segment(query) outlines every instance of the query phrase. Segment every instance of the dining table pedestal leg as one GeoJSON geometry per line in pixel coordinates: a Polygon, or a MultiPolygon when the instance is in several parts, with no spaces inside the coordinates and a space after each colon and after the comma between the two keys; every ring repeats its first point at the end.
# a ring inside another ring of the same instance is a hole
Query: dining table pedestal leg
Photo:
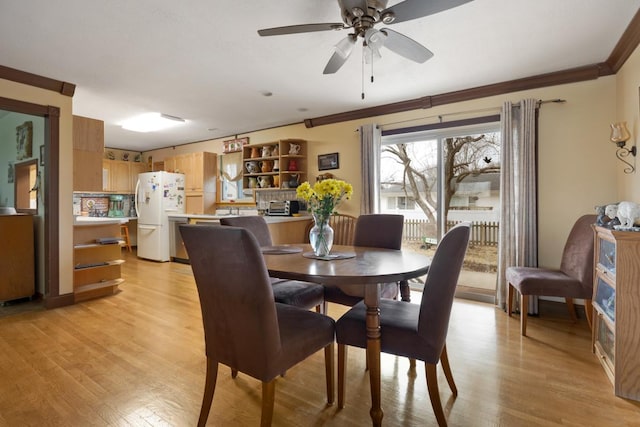
{"type": "Polygon", "coordinates": [[[381,374],[380,355],[381,351],[380,332],[380,320],[379,295],[380,285],[365,287],[365,295],[364,302],[367,307],[366,314],[367,350],[367,358],[369,370],[371,395],[372,405],[370,411],[373,426],[381,426],[382,423],[383,413],[381,406],[381,374]]]}

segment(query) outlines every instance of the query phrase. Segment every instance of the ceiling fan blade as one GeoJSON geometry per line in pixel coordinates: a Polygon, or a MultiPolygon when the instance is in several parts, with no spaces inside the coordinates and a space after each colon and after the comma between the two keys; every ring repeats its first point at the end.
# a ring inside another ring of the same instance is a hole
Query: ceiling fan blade
{"type": "Polygon", "coordinates": [[[338,71],[344,64],[347,60],[351,54],[356,43],[357,37],[355,34],[350,34],[340,41],[335,47],[335,51],[328,62],[324,69],[323,74],[332,74],[338,71]]]}
{"type": "Polygon", "coordinates": [[[258,30],[258,34],[261,36],[271,36],[291,34],[311,32],[335,30],[340,30],[346,28],[343,23],[318,23],[316,24],[305,24],[271,28],[258,30]]]}
{"type": "Polygon", "coordinates": [[[402,34],[384,27],[383,29],[379,30],[386,35],[384,42],[384,46],[395,53],[413,61],[420,63],[423,63],[435,55],[428,49],[419,43],[408,37],[402,34]]]}
{"type": "Polygon", "coordinates": [[[391,22],[396,23],[424,17],[465,4],[474,0],[406,0],[388,8],[381,12],[381,16],[383,16],[390,11],[396,18],[391,22]]]}

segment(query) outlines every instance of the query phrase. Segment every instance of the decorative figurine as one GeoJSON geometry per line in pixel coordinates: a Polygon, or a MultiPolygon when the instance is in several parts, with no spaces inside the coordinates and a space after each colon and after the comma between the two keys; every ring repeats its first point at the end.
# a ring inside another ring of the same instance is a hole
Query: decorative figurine
{"type": "MultiPolygon", "coordinates": [[[[640,222],[640,206],[636,203],[628,201],[622,201],[617,205],[615,215],[620,222],[620,228],[633,228],[636,222],[640,222]]],[[[612,214],[614,209],[611,209],[612,214]]]]}

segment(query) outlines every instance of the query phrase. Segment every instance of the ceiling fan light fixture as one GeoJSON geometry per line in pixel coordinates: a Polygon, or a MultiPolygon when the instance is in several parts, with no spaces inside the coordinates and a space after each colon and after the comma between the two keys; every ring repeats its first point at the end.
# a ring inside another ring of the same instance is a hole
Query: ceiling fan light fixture
{"type": "Polygon", "coordinates": [[[354,47],[356,40],[356,36],[351,34],[339,41],[335,46],[335,50],[341,57],[345,59],[349,57],[354,47]]]}
{"type": "Polygon", "coordinates": [[[370,28],[366,30],[364,37],[366,45],[372,49],[377,50],[384,45],[387,35],[384,33],[373,28],[370,28]]]}
{"type": "Polygon", "coordinates": [[[368,45],[364,45],[363,50],[364,60],[366,64],[371,64],[374,60],[378,60],[382,58],[382,56],[379,50],[368,45]]]}
{"type": "Polygon", "coordinates": [[[177,126],[186,123],[186,120],[179,117],[173,116],[166,114],[153,112],[151,113],[146,113],[133,117],[122,122],[121,127],[127,130],[144,133],[162,130],[177,126]]]}

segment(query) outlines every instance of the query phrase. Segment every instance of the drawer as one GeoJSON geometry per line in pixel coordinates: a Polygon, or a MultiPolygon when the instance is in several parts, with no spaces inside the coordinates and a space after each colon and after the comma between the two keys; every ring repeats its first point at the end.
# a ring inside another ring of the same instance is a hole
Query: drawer
{"type": "Polygon", "coordinates": [[[610,284],[599,274],[597,275],[596,288],[594,294],[593,304],[597,307],[598,311],[607,316],[611,322],[615,322],[615,301],[616,291],[614,287],[610,284]]]}

